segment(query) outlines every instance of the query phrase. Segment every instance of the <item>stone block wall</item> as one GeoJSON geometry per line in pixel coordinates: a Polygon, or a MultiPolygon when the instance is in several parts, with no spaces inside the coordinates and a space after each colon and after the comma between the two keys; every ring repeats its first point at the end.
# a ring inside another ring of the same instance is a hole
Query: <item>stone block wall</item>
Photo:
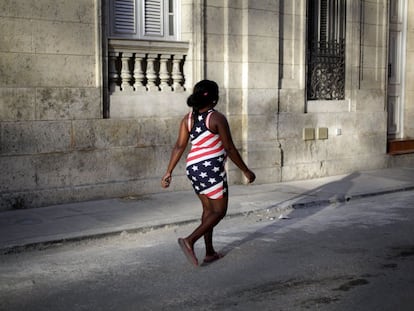
{"type": "MultiPolygon", "coordinates": [[[[175,142],[179,120],[173,117],[155,118],[148,117],[139,119],[95,119],[52,121],[8,122],[2,123],[1,176],[1,191],[0,210],[34,207],[66,202],[152,193],[159,189],[159,180],[163,173],[168,162],[172,144],[175,142]]],[[[186,189],[183,161],[176,170],[174,189],[186,189]]]]}
{"type": "MultiPolygon", "coordinates": [[[[298,0],[223,0],[182,0],[182,38],[189,46],[184,68],[185,90],[154,92],[114,92],[109,95],[110,119],[103,119],[103,81],[107,68],[103,68],[101,26],[102,2],[97,0],[53,1],[49,0],[0,1],[0,99],[0,210],[34,207],[67,202],[160,192],[159,181],[166,168],[181,118],[188,111],[185,102],[193,84],[204,78],[216,80],[220,87],[220,99],[217,109],[227,115],[235,142],[247,164],[257,173],[257,184],[320,177],[396,165],[386,155],[387,127],[385,106],[387,37],[386,16],[387,0],[347,1],[346,99],[340,102],[308,103],[306,97],[306,1],[298,0]],[[303,139],[303,129],[321,129],[328,129],[326,138],[303,139]],[[360,4],[364,4],[364,20],[360,20],[360,4]]],[[[184,158],[175,170],[172,190],[191,189],[184,172],[184,158]]],[[[243,182],[240,172],[230,163],[230,183],[243,182]]],[[[413,105],[409,103],[411,89],[408,82],[405,118],[412,118],[413,105]]],[[[409,22],[407,53],[410,58],[412,26],[409,22]]],[[[411,67],[407,66],[407,82],[411,81],[411,67]]],[[[410,122],[405,122],[407,134],[411,133],[410,122]]],[[[412,163],[408,156],[403,163],[412,163]]]]}
{"type": "Polygon", "coordinates": [[[278,127],[278,137],[283,155],[281,180],[285,181],[320,177],[348,173],[358,170],[379,168],[387,165],[386,147],[387,137],[385,102],[386,32],[386,1],[364,1],[364,20],[360,20],[360,3],[356,1],[347,1],[346,42],[346,68],[345,101],[330,101],[308,102],[306,98],[305,80],[306,59],[303,53],[306,49],[305,19],[306,9],[303,1],[279,1],[282,3],[283,39],[281,48],[282,70],[280,85],[278,127]],[[321,127],[328,130],[327,138],[304,139],[303,134],[304,129],[311,129],[316,133],[321,127]],[[366,31],[364,37],[360,38],[362,24],[366,31]]]}
{"type": "MultiPolygon", "coordinates": [[[[226,114],[233,132],[233,138],[243,157],[250,167],[256,172],[258,183],[279,181],[280,155],[279,145],[276,138],[277,99],[278,95],[277,86],[279,62],[278,54],[279,36],[279,23],[278,19],[279,11],[278,1],[206,1],[205,23],[206,31],[205,75],[219,84],[221,88],[220,100],[217,109],[226,114]]],[[[238,183],[243,181],[239,170],[231,170],[230,175],[230,181],[238,183]]],[[[235,167],[230,163],[230,169],[235,167]]]]}
{"type": "Polygon", "coordinates": [[[96,33],[98,1],[53,1],[47,0],[29,1],[17,0],[15,1],[1,1],[0,6],[0,31],[2,35],[0,39],[0,147],[0,209],[23,208],[39,206],[45,202],[56,203],[69,198],[62,197],[59,192],[66,187],[73,185],[74,178],[73,172],[78,163],[77,158],[82,158],[75,147],[74,130],[76,126],[76,120],[94,120],[102,117],[102,107],[100,75],[96,73],[99,66],[97,31],[96,33]]]}

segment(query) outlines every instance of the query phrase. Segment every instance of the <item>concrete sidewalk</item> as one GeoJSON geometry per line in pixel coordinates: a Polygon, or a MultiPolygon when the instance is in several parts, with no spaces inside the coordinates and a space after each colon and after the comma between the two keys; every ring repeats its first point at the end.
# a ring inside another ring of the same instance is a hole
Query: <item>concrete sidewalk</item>
{"type": "MultiPolygon", "coordinates": [[[[0,253],[6,253],[32,246],[88,238],[97,237],[124,232],[142,231],[162,227],[168,225],[177,225],[199,220],[201,215],[201,207],[199,202],[192,191],[170,192],[166,191],[158,194],[134,197],[66,204],[33,209],[0,212],[0,253]]],[[[296,208],[309,206],[315,204],[328,204],[332,202],[345,201],[353,198],[376,195],[392,192],[414,190],[414,168],[395,168],[379,170],[356,172],[351,174],[301,181],[259,185],[236,185],[230,186],[230,199],[228,215],[239,215],[260,210],[270,210],[281,213],[296,208]]]]}

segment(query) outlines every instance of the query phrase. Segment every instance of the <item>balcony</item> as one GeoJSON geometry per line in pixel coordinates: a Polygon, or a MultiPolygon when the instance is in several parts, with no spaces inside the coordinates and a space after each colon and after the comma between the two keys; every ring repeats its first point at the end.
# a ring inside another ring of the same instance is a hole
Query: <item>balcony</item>
{"type": "Polygon", "coordinates": [[[181,92],[185,90],[184,86],[185,82],[184,69],[186,56],[188,51],[189,44],[185,42],[147,41],[120,39],[109,39],[108,53],[109,57],[108,64],[108,72],[109,94],[120,93],[171,92],[181,92]]]}
{"type": "Polygon", "coordinates": [[[186,107],[185,103],[187,95],[185,86],[186,78],[185,73],[186,60],[189,44],[185,42],[147,41],[123,39],[110,39],[108,47],[108,99],[104,109],[106,118],[136,118],[134,119],[153,117],[161,118],[180,115],[185,112],[186,107]]]}

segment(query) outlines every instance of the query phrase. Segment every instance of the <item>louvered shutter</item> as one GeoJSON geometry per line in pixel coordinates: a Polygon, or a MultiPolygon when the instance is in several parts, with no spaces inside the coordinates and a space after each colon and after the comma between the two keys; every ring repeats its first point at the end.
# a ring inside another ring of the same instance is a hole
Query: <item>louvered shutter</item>
{"type": "Polygon", "coordinates": [[[136,34],[136,13],[135,0],[113,0],[113,32],[120,34],[136,34]]]}
{"type": "Polygon", "coordinates": [[[144,27],[143,31],[145,36],[163,36],[163,0],[144,0],[144,27]]]}

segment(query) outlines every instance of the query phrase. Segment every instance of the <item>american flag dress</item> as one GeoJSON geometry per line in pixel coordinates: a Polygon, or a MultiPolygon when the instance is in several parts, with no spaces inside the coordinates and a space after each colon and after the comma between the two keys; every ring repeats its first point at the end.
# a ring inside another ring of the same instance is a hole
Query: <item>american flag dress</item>
{"type": "Polygon", "coordinates": [[[219,135],[211,132],[208,128],[209,119],[214,109],[212,109],[203,113],[199,114],[197,120],[194,120],[194,124],[191,128],[191,112],[188,116],[188,125],[190,136],[190,140],[192,145],[189,153],[187,157],[186,172],[196,193],[205,195],[211,199],[221,199],[228,190],[227,180],[225,168],[226,154],[219,135]]]}

